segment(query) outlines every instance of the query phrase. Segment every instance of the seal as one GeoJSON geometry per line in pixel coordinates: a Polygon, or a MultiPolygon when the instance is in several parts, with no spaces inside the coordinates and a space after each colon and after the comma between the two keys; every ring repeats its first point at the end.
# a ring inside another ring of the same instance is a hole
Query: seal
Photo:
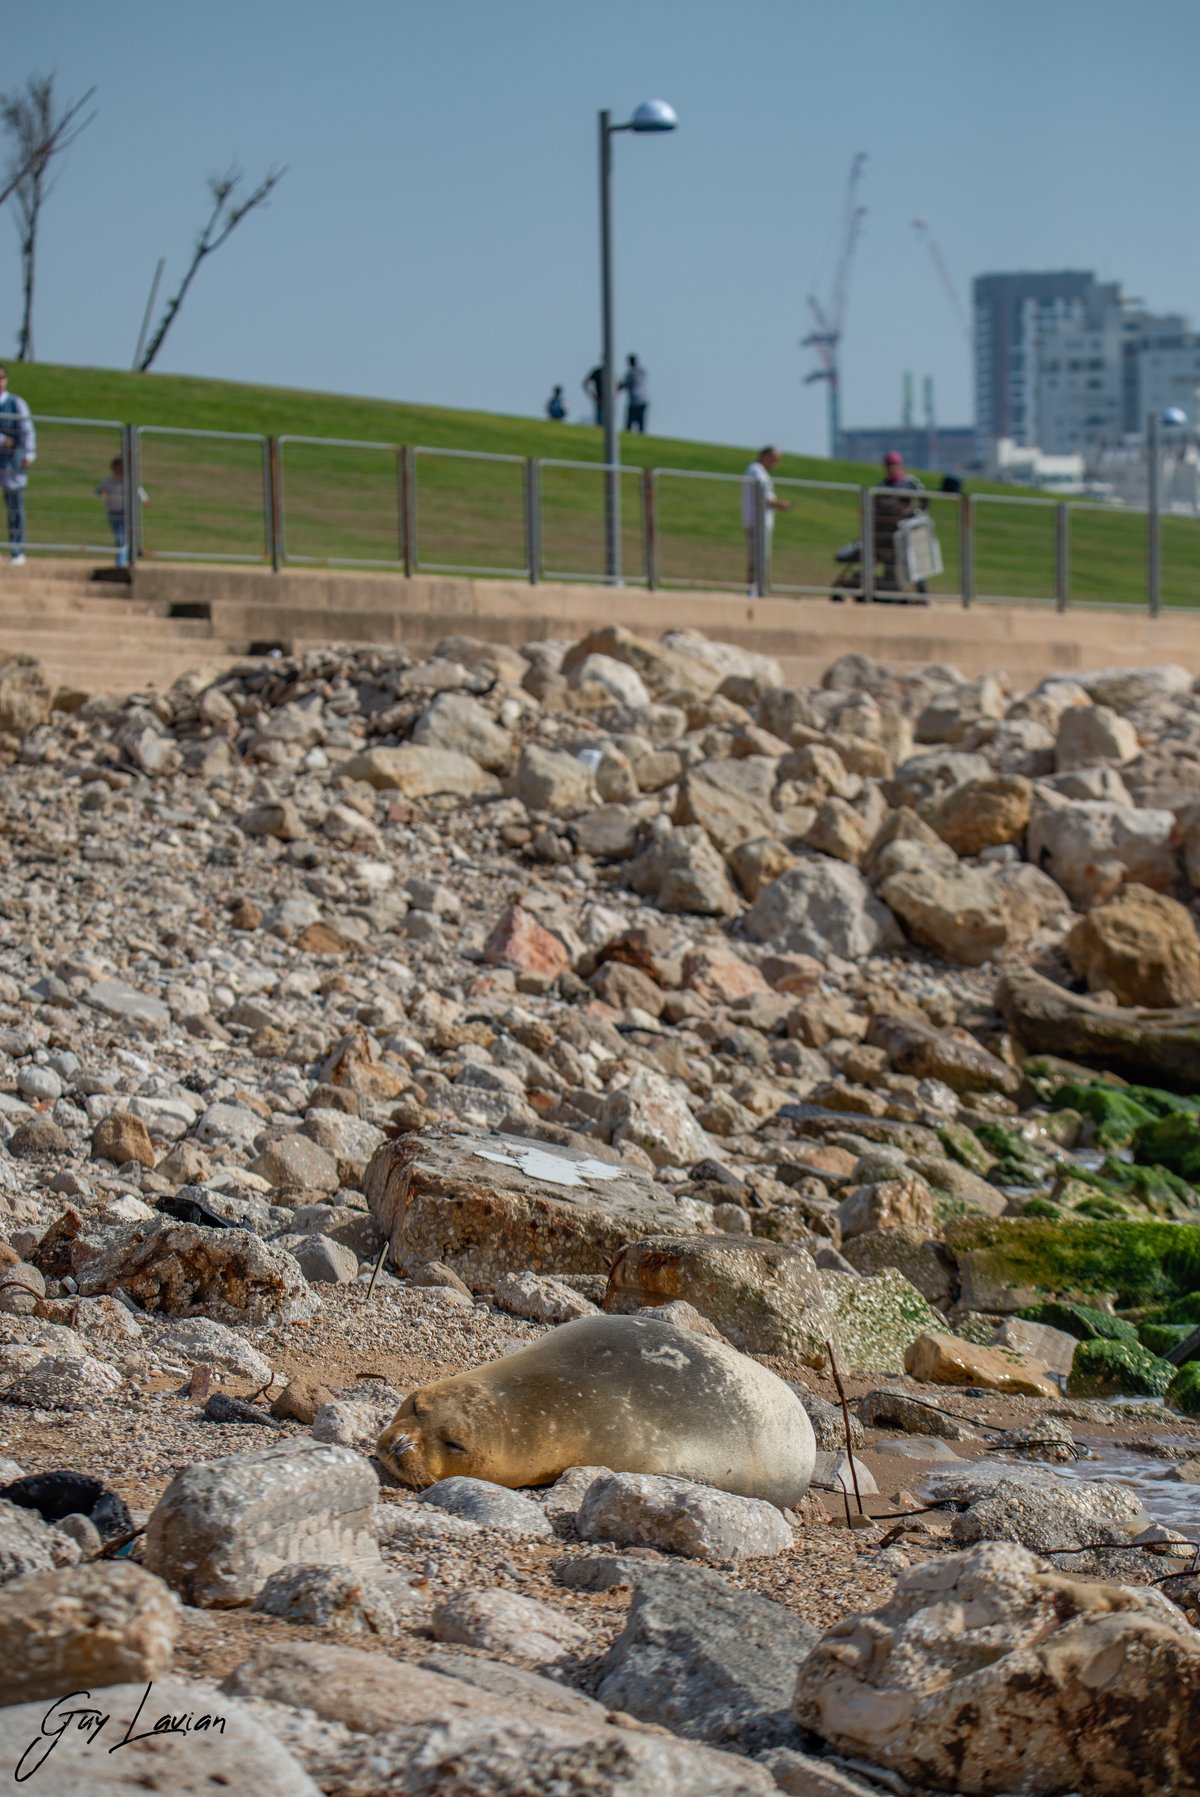
{"type": "Polygon", "coordinates": [[[642,1312],[634,1316],[599,1314],[565,1323],[530,1345],[482,1366],[421,1387],[406,1399],[378,1439],[376,1456],[401,1483],[418,1490],[451,1476],[470,1476],[511,1488],[547,1485],[575,1465],[603,1466],[615,1471],[674,1475],[784,1507],[797,1504],[809,1486],[815,1462],[815,1442],[808,1416],[792,1390],[773,1373],[731,1346],[642,1312]]]}

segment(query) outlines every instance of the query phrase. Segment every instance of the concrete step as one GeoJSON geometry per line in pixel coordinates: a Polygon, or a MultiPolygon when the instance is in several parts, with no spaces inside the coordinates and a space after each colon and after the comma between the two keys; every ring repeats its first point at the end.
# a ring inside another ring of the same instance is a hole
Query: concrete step
{"type": "Polygon", "coordinates": [[[208,619],[173,619],[150,613],[140,617],[107,616],[88,612],[77,615],[8,610],[0,605],[0,631],[9,637],[19,633],[39,640],[68,635],[81,644],[85,641],[106,642],[118,637],[132,641],[179,641],[212,639],[212,625],[208,619]]]}

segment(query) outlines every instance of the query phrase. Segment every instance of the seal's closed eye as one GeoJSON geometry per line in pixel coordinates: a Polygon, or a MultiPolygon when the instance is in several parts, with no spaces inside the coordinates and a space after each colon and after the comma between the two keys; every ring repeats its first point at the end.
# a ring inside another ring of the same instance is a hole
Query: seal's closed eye
{"type": "Polygon", "coordinates": [[[468,1451],[464,1445],[443,1435],[442,1438],[442,1443],[449,1451],[464,1454],[468,1451]]]}

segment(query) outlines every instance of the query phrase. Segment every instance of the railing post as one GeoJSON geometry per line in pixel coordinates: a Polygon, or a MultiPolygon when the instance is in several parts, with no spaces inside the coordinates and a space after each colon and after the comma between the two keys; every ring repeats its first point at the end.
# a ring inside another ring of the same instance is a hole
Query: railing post
{"type": "Polygon", "coordinates": [[[265,544],[272,570],[277,573],[281,568],[283,543],[282,497],[278,438],[272,435],[264,438],[264,506],[265,544]]]}
{"type": "Polygon", "coordinates": [[[412,577],[416,564],[416,530],[413,455],[412,446],[404,445],[398,449],[398,473],[401,551],[405,577],[412,577]]]}
{"type": "Polygon", "coordinates": [[[875,563],[873,490],[869,487],[863,487],[860,494],[860,526],[861,548],[860,564],[862,580],[862,601],[873,604],[875,595],[875,563]]]}
{"type": "Polygon", "coordinates": [[[1147,606],[1150,617],[1158,617],[1160,604],[1161,540],[1160,518],[1161,498],[1161,469],[1159,445],[1160,418],[1157,411],[1150,414],[1147,420],[1146,433],[1148,468],[1148,505],[1146,517],[1147,585],[1147,606]]]}
{"type": "Polygon", "coordinates": [[[1055,525],[1055,580],[1056,608],[1060,613],[1067,609],[1069,601],[1069,554],[1070,530],[1069,507],[1065,501],[1060,501],[1057,507],[1055,525]]]}
{"type": "Polygon", "coordinates": [[[525,550],[529,584],[536,585],[540,579],[541,558],[540,468],[536,458],[526,456],[524,470],[525,550]]]}
{"type": "Polygon", "coordinates": [[[960,575],[963,609],[969,608],[973,602],[975,585],[974,544],[974,511],[971,497],[963,492],[960,503],[960,575]]]}
{"type": "Polygon", "coordinates": [[[647,586],[652,592],[658,586],[657,550],[658,552],[655,479],[653,468],[643,468],[642,475],[643,554],[647,586]]]}
{"type": "Polygon", "coordinates": [[[126,563],[131,573],[141,550],[140,470],[138,464],[137,427],[126,423],[121,430],[126,563]]]}

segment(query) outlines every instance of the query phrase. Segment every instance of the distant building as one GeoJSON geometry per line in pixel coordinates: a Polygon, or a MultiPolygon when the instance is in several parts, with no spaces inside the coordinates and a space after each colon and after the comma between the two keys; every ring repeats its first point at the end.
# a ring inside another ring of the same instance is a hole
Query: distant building
{"type": "Polygon", "coordinates": [[[885,454],[893,450],[899,452],[910,467],[943,474],[965,475],[975,467],[975,433],[971,426],[934,427],[902,425],[843,428],[840,433],[837,454],[845,459],[881,463],[885,454]]]}
{"type": "Polygon", "coordinates": [[[1200,335],[1190,328],[1190,321],[1181,315],[1154,316],[1140,312],[1129,315],[1125,331],[1123,374],[1124,403],[1122,424],[1125,433],[1143,433],[1148,414],[1170,408],[1182,409],[1192,430],[1200,424],[1197,390],[1200,386],[1200,335]]]}
{"type": "MultiPolygon", "coordinates": [[[[1039,349],[1044,335],[1082,331],[1084,337],[1105,335],[1108,313],[1120,316],[1120,289],[1116,283],[1098,283],[1092,271],[1060,271],[980,275],[973,283],[976,456],[981,463],[988,459],[990,443],[1004,438],[1023,448],[1039,444],[1039,349]],[[1094,332],[1087,320],[1097,320],[1094,332]]],[[[1062,422],[1079,401],[1104,390],[1088,388],[1085,382],[1100,370],[1072,371],[1083,375],[1083,387],[1068,400],[1065,391],[1059,411],[1062,422]]],[[[1105,351],[1066,348],[1061,352],[1068,361],[1104,359],[1105,351]]]]}

